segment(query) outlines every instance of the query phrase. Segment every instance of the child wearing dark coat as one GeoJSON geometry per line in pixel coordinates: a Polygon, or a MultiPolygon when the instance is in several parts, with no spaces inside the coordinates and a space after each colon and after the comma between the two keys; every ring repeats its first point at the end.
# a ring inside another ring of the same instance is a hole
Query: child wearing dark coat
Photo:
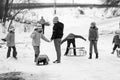
{"type": "Polygon", "coordinates": [[[80,38],[86,41],[87,40],[83,37],[79,35],[76,35],[72,33],[71,32],[68,36],[61,41],[61,44],[65,42],[66,40],[67,42],[67,46],[66,51],[64,55],[66,56],[68,53],[71,42],[74,48],[73,51],[74,49],[74,54],[76,57],[76,51],[75,46],[76,48],[75,42],[75,38],[80,38]]]}
{"type": "Polygon", "coordinates": [[[89,34],[88,38],[90,42],[89,55],[89,59],[92,59],[92,51],[94,46],[94,50],[96,55],[96,59],[98,59],[98,49],[97,48],[98,36],[99,38],[98,33],[98,28],[96,27],[96,23],[94,22],[92,22],[89,30],[89,34]]]}
{"type": "Polygon", "coordinates": [[[118,29],[116,32],[115,30],[115,35],[113,39],[113,42],[111,42],[115,44],[114,45],[113,50],[111,54],[115,54],[114,53],[116,49],[116,48],[120,48],[120,31],[118,29]]]}

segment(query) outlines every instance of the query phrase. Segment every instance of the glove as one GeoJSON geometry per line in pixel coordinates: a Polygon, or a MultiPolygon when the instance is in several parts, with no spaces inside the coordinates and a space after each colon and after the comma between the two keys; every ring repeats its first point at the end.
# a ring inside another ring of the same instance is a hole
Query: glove
{"type": "Polygon", "coordinates": [[[5,39],[0,39],[5,42],[7,40],[5,39]]]}

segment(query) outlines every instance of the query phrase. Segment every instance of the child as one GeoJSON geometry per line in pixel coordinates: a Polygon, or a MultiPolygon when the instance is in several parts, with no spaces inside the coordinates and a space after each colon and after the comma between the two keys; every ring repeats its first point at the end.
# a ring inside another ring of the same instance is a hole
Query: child
{"type": "Polygon", "coordinates": [[[11,57],[10,56],[11,48],[13,48],[13,56],[16,60],[18,58],[16,57],[17,55],[15,44],[15,31],[14,33],[15,30],[13,26],[11,26],[9,30],[9,32],[4,40],[3,38],[2,40],[7,42],[8,49],[7,54],[7,58],[11,57]]]}
{"type": "Polygon", "coordinates": [[[96,27],[96,23],[94,22],[92,22],[89,30],[89,34],[88,38],[90,42],[89,56],[89,59],[92,59],[92,50],[94,46],[94,50],[96,55],[96,59],[98,59],[98,51],[97,47],[98,35],[98,28],[96,27]]]}
{"type": "Polygon", "coordinates": [[[114,45],[113,50],[111,54],[114,54],[115,50],[117,49],[115,48],[120,48],[120,31],[118,29],[116,32],[115,30],[115,35],[113,39],[113,41],[114,45]]]}
{"type": "Polygon", "coordinates": [[[49,40],[44,36],[42,32],[43,32],[42,28],[40,27],[36,27],[31,35],[32,41],[32,45],[35,52],[35,57],[34,62],[36,62],[38,55],[39,57],[40,49],[39,51],[40,45],[40,40],[41,38],[46,41],[49,42],[51,41],[49,40]]]}
{"type": "MultiPolygon", "coordinates": [[[[64,55],[67,56],[71,42],[73,45],[73,47],[76,47],[75,42],[75,38],[80,38],[86,41],[87,40],[83,37],[79,35],[76,35],[72,33],[71,32],[68,36],[61,41],[61,44],[65,42],[66,40],[67,42],[67,46],[66,51],[64,55]]],[[[74,49],[74,54],[76,57],[76,49],[74,49]]]]}

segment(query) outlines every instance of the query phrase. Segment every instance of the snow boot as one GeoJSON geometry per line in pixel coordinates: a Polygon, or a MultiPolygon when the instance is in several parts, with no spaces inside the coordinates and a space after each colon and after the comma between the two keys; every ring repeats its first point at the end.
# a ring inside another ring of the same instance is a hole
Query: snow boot
{"type": "Polygon", "coordinates": [[[113,54],[114,54],[114,50],[113,52],[110,53],[113,54]]]}
{"type": "Polygon", "coordinates": [[[98,52],[96,55],[96,59],[98,59],[98,52]]]}
{"type": "Polygon", "coordinates": [[[62,63],[60,61],[56,60],[54,61],[52,62],[54,63],[62,63]]]}
{"type": "Polygon", "coordinates": [[[90,59],[92,59],[92,57],[87,58],[90,59]]]}
{"type": "Polygon", "coordinates": [[[88,59],[92,59],[92,54],[90,52],[89,57],[88,59]]]}

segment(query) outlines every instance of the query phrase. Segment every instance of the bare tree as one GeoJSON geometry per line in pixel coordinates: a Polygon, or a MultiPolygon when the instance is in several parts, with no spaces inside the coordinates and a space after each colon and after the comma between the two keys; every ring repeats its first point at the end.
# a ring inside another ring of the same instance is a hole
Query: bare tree
{"type": "MultiPolygon", "coordinates": [[[[23,9],[14,10],[10,7],[8,12],[9,18],[8,16],[8,20],[10,20],[10,25],[9,23],[8,29],[8,31],[13,21],[18,14],[23,13],[23,14],[28,11],[25,10],[23,9]]],[[[17,4],[18,3],[28,3],[28,4],[36,0],[18,0],[17,4]]],[[[14,1],[15,0],[12,0],[12,4],[14,1]]],[[[29,6],[28,5],[28,7],[29,7],[29,6]]]]}
{"type": "MultiPolygon", "coordinates": [[[[111,7],[113,8],[107,8],[106,7],[105,12],[111,11],[113,16],[119,16],[120,14],[120,8],[115,8],[111,7]]],[[[100,0],[104,3],[102,4],[113,5],[114,6],[115,5],[119,5],[120,4],[120,0],[100,0]]]]}

